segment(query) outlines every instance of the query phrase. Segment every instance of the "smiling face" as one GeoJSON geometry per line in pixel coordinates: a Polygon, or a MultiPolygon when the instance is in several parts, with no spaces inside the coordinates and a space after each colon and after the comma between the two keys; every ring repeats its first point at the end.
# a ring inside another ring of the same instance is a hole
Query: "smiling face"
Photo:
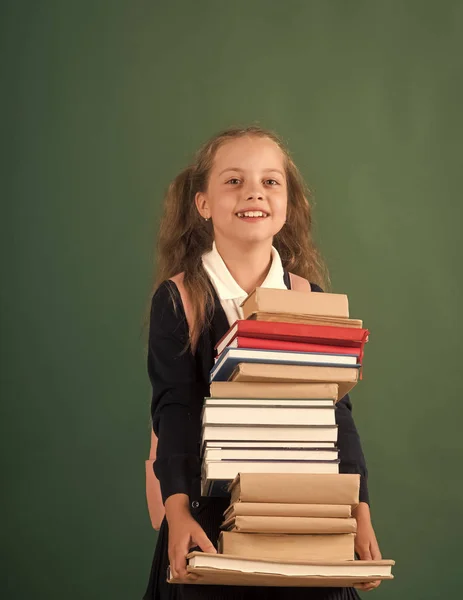
{"type": "Polygon", "coordinates": [[[284,164],[285,158],[283,152],[273,140],[265,137],[247,136],[228,141],[217,149],[209,176],[207,191],[196,193],[195,201],[200,214],[205,218],[211,218],[214,230],[214,237],[230,241],[251,244],[273,241],[273,236],[280,231],[286,221],[287,199],[287,185],[284,164]],[[257,211],[263,211],[264,216],[244,216],[245,212],[261,214],[257,211]]]}

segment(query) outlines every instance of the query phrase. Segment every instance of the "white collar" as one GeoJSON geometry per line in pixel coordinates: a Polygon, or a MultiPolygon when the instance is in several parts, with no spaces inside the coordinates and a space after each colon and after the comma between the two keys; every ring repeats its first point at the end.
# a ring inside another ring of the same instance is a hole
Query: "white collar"
{"type": "MultiPolygon", "coordinates": [[[[234,299],[239,298],[246,298],[249,294],[240,287],[231,274],[216,247],[215,241],[213,241],[212,250],[202,255],[202,263],[214,286],[220,300],[234,299]]],[[[283,289],[287,289],[284,280],[284,271],[280,256],[276,248],[273,245],[271,249],[272,261],[268,275],[260,287],[283,289]]]]}

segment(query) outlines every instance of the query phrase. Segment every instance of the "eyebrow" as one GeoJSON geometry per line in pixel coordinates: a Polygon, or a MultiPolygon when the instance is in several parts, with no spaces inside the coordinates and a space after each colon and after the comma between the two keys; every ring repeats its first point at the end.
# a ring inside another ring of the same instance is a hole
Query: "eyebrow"
{"type": "MultiPolygon", "coordinates": [[[[243,172],[244,170],[240,168],[234,167],[230,167],[232,168],[227,168],[220,172],[219,175],[220,176],[224,173],[228,171],[234,171],[243,172]]],[[[263,169],[264,172],[274,172],[278,173],[282,176],[284,177],[284,173],[281,170],[272,168],[266,168],[268,169],[263,169]]]]}

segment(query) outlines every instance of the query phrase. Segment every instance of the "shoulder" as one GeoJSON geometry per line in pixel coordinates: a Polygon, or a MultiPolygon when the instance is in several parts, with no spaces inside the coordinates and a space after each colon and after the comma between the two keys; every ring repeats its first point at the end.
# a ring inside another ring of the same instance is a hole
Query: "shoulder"
{"type": "Polygon", "coordinates": [[[153,294],[151,309],[151,320],[163,321],[163,325],[172,326],[185,326],[187,323],[189,328],[192,321],[192,308],[188,293],[184,284],[184,272],[181,272],[161,282],[153,294]]]}
{"type": "Polygon", "coordinates": [[[183,290],[183,285],[184,273],[182,272],[168,279],[163,280],[157,287],[154,292],[152,298],[152,303],[158,302],[162,302],[169,299],[178,298],[183,290]]]}
{"type": "Polygon", "coordinates": [[[170,279],[166,279],[159,284],[154,291],[151,300],[150,319],[152,323],[163,323],[163,325],[173,324],[171,322],[182,320],[182,302],[179,288],[174,280],[170,279]]]}
{"type": "Polygon", "coordinates": [[[171,302],[175,296],[176,298],[179,294],[178,288],[171,279],[166,279],[159,284],[154,291],[152,297],[152,306],[159,306],[164,304],[167,305],[171,299],[171,302]]]}

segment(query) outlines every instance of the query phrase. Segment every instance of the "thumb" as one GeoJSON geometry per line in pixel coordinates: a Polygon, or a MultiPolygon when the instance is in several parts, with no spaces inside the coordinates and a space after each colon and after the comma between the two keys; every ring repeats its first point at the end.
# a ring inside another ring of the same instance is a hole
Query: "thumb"
{"type": "Polygon", "coordinates": [[[205,533],[202,529],[198,530],[192,537],[193,542],[200,547],[203,552],[208,553],[217,553],[216,549],[205,533]]]}

